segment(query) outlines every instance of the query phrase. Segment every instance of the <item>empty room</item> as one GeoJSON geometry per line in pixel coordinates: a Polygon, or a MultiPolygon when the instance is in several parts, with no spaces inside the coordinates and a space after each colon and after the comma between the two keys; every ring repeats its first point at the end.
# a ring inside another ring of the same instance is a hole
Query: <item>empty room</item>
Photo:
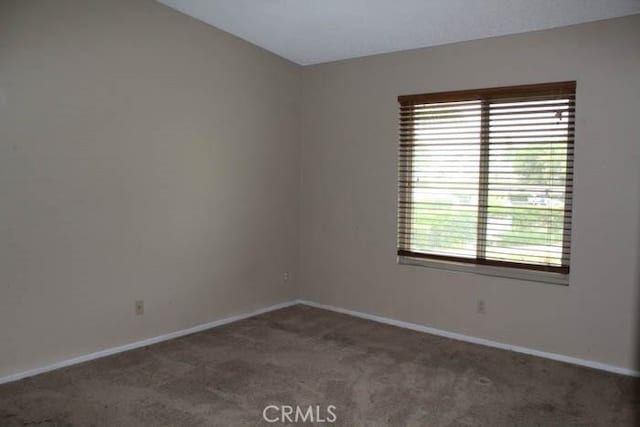
{"type": "Polygon", "coordinates": [[[265,425],[416,426],[640,426],[640,0],[0,0],[0,426],[248,426],[265,425]]]}

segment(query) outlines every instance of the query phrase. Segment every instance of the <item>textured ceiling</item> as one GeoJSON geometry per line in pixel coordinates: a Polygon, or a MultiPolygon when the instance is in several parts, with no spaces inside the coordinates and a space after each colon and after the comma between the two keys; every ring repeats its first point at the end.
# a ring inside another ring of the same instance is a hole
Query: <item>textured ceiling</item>
{"type": "Polygon", "coordinates": [[[160,2],[248,41],[299,64],[306,65],[375,54],[550,28],[640,13],[640,0],[159,0],[160,2]]]}

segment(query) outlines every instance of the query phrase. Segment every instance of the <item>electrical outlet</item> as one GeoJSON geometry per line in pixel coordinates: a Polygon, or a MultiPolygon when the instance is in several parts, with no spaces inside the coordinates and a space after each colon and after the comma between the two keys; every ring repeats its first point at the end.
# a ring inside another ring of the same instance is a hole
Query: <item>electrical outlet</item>
{"type": "Polygon", "coordinates": [[[485,314],[486,312],[486,308],[485,301],[481,299],[480,298],[477,302],[477,313],[480,314],[485,314]]]}
{"type": "Polygon", "coordinates": [[[289,278],[289,272],[284,272],[283,275],[283,280],[284,282],[288,282],[289,278]]]}
{"type": "Polygon", "coordinates": [[[138,317],[139,316],[144,314],[144,304],[143,300],[136,300],[135,303],[135,313],[138,317]]]}

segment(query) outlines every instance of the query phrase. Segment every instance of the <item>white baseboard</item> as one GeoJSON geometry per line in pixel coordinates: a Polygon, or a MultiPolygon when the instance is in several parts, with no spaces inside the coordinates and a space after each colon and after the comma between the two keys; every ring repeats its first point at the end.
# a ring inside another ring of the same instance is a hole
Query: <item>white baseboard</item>
{"type": "Polygon", "coordinates": [[[54,363],[50,365],[21,372],[2,377],[0,377],[0,384],[11,382],[43,373],[100,358],[157,343],[180,337],[202,331],[224,325],[251,317],[297,304],[298,302],[294,300],[256,310],[251,312],[229,317],[199,325],[189,328],[130,343],[123,345],[80,356],[54,363]]]}
{"type": "Polygon", "coordinates": [[[573,357],[560,354],[547,352],[471,336],[402,321],[333,306],[329,305],[321,304],[305,300],[298,300],[298,303],[310,306],[353,316],[381,323],[421,332],[440,336],[457,340],[521,353],[586,367],[628,376],[640,377],[640,371],[620,367],[608,364],[573,357]]]}
{"type": "Polygon", "coordinates": [[[297,304],[301,304],[357,317],[381,323],[467,342],[516,352],[596,369],[629,376],[640,377],[640,371],[553,353],[546,352],[484,339],[384,317],[304,300],[294,300],[256,310],[251,312],[225,318],[178,331],[80,356],[54,363],[50,365],[13,374],[0,378],[0,384],[11,382],[43,373],[115,354],[206,330],[297,304]]]}

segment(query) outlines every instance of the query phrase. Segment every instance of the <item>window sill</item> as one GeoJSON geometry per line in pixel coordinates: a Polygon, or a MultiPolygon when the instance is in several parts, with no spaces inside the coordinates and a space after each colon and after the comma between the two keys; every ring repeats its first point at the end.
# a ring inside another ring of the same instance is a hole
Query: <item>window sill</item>
{"type": "Polygon", "coordinates": [[[517,269],[505,267],[500,267],[470,264],[460,262],[433,260],[403,256],[398,256],[398,264],[416,266],[469,273],[497,277],[508,278],[527,281],[532,281],[565,286],[569,286],[569,275],[551,272],[517,269]]]}

